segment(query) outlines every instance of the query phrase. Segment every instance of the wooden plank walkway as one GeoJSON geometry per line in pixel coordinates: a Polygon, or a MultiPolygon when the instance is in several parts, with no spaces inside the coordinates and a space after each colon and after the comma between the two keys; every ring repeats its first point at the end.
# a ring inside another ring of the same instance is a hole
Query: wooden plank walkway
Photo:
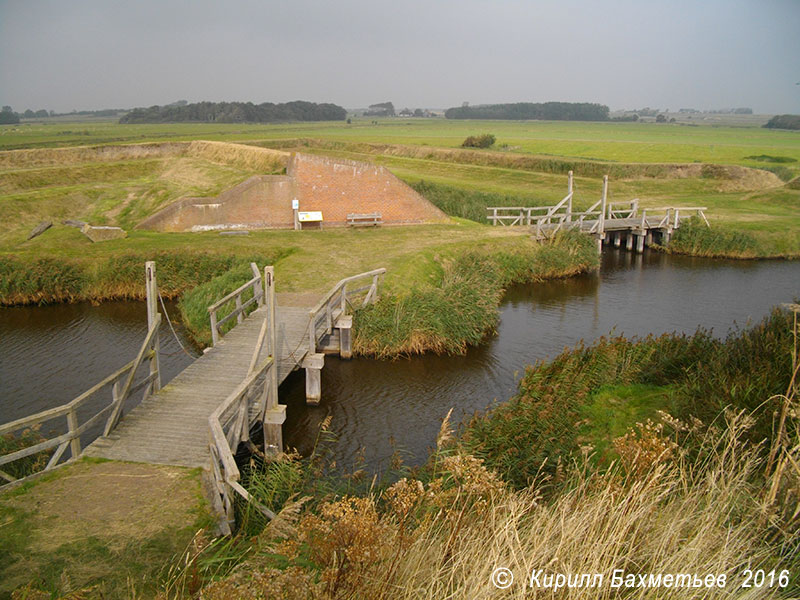
{"type": "MultiPolygon", "coordinates": [[[[210,462],[209,441],[209,417],[217,408],[245,379],[266,311],[264,306],[252,313],[223,337],[218,344],[197,359],[156,394],[147,398],[122,419],[114,431],[106,438],[100,438],[85,449],[84,455],[110,459],[207,468],[210,462]]],[[[308,332],[309,309],[276,306],[278,381],[279,385],[301,363],[309,348],[308,332]]]]}

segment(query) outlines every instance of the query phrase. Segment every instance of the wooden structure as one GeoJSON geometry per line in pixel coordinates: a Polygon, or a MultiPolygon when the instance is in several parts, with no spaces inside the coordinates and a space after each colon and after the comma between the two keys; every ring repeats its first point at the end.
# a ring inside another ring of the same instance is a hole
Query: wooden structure
{"type": "Polygon", "coordinates": [[[666,244],[682,221],[696,215],[700,217],[710,226],[704,212],[707,207],[688,207],[640,208],[638,199],[625,202],[608,203],[608,176],[603,177],[603,189],[601,198],[586,210],[577,212],[573,211],[573,171],[568,173],[568,194],[556,205],[525,207],[489,207],[487,219],[494,225],[513,226],[527,226],[531,229],[535,238],[541,240],[550,237],[559,231],[573,229],[593,236],[597,242],[598,251],[602,250],[603,241],[609,241],[619,248],[624,237],[627,249],[641,252],[657,239],[659,243],[666,244]]]}
{"type": "Polygon", "coordinates": [[[148,329],[145,339],[134,359],[66,404],[46,410],[30,416],[0,425],[0,436],[31,430],[55,419],[66,418],[66,432],[13,452],[0,456],[0,483],[14,483],[26,479],[15,477],[3,470],[4,465],[35,456],[55,449],[42,471],[48,471],[61,464],[69,447],[69,457],[66,462],[72,462],[80,456],[82,451],[81,436],[105,421],[103,431],[106,436],[118,423],[123,408],[129,397],[143,389],[145,397],[160,391],[160,373],[158,353],[161,315],[157,313],[155,302],[157,295],[155,271],[155,264],[149,261],[146,266],[148,329]],[[83,424],[79,419],[79,410],[104,393],[109,400],[100,410],[84,418],[83,424]],[[137,381],[135,379],[140,366],[148,364],[148,374],[137,381]]]}
{"type": "Polygon", "coordinates": [[[367,213],[363,214],[351,213],[347,214],[347,226],[377,226],[383,224],[382,214],[378,212],[374,213],[367,213]]]}
{"type": "Polygon", "coordinates": [[[23,431],[56,418],[67,417],[67,431],[41,443],[0,456],[0,476],[9,483],[23,480],[4,471],[2,466],[56,448],[44,470],[49,470],[84,455],[110,459],[207,468],[215,494],[213,501],[222,518],[221,529],[229,531],[233,516],[233,494],[249,497],[239,483],[239,473],[234,457],[241,443],[250,443],[250,430],[257,425],[263,426],[265,453],[282,451],[282,427],[286,417],[285,406],[278,403],[278,386],[294,369],[305,368],[308,402],[318,403],[321,396],[320,374],[325,358],[317,349],[328,349],[335,338],[342,358],[351,357],[352,308],[363,307],[377,299],[379,282],[386,269],[378,269],[341,280],[312,308],[278,306],[275,300],[273,267],[266,267],[263,273],[252,263],[253,279],[208,308],[215,344],[165,386],[161,388],[158,349],[160,316],[154,263],[146,264],[148,332],[135,359],[67,404],[0,426],[0,435],[23,431]],[[110,395],[110,403],[80,424],[77,410],[91,398],[103,393],[110,395]],[[102,435],[82,450],[81,439],[105,420],[102,435]],[[126,400],[143,389],[142,401],[123,417],[126,400]],[[136,381],[138,367],[147,368],[148,373],[136,381]],[[71,455],[64,459],[68,447],[71,455]]]}

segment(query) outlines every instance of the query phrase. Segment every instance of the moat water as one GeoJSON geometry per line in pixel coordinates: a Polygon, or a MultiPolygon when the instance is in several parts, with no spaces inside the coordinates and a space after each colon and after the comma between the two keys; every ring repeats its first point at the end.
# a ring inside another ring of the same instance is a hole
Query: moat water
{"type": "MultiPolygon", "coordinates": [[[[669,256],[647,251],[643,256],[611,249],[605,251],[600,272],[570,279],[509,288],[500,307],[497,333],[463,356],[443,357],[434,355],[382,362],[359,358],[347,361],[328,356],[322,374],[322,403],[317,407],[305,406],[303,371],[291,375],[280,388],[281,402],[288,405],[284,436],[285,444],[307,454],[313,446],[320,423],[330,414],[332,431],[338,439],[333,451],[338,465],[349,469],[362,455],[371,470],[387,469],[392,454],[398,451],[408,465],[423,462],[434,442],[442,419],[452,407],[456,424],[496,402],[510,399],[526,366],[554,356],[581,341],[588,342],[610,333],[638,336],[676,331],[690,333],[702,326],[722,338],[733,328],[760,321],[774,305],[800,298],[800,261],[728,261],[669,256]]],[[[67,402],[134,358],[147,328],[144,303],[117,302],[98,305],[82,304],[2,308],[0,316],[0,423],[67,402]]],[[[165,384],[193,360],[180,348],[167,325],[163,323],[161,352],[162,380],[165,384]]],[[[177,325],[178,336],[194,356],[199,355],[177,325]]],[[[172,321],[178,320],[176,306],[166,306],[172,321]]]]}

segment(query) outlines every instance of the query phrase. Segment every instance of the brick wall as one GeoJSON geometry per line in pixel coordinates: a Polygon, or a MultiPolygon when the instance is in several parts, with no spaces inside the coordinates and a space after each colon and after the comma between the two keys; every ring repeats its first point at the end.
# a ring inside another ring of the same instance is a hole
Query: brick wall
{"type": "Polygon", "coordinates": [[[294,180],[289,176],[252,176],[244,182],[225,191],[216,198],[185,198],[171,204],[138,225],[139,228],[167,231],[194,231],[210,229],[255,228],[293,228],[293,217],[291,202],[296,193],[294,180]]]}
{"type": "Polygon", "coordinates": [[[402,224],[440,222],[447,220],[446,215],[383,167],[352,161],[295,153],[288,162],[287,175],[255,176],[213,198],[185,198],[171,204],[139,224],[139,228],[167,231],[198,231],[210,229],[254,228],[293,228],[292,199],[298,198],[301,211],[322,211],[325,226],[345,226],[347,213],[380,213],[385,224],[402,224]]]}
{"type": "Polygon", "coordinates": [[[322,211],[325,225],[346,225],[346,214],[351,213],[381,213],[384,223],[411,223],[434,222],[446,220],[446,215],[383,167],[360,162],[303,154],[294,154],[290,160],[287,174],[295,178],[301,211],[322,211]]]}

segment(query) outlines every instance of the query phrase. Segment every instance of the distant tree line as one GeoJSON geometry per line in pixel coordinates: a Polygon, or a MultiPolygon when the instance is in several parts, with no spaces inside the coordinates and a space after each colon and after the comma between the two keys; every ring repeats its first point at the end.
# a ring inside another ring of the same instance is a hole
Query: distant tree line
{"type": "Polygon", "coordinates": [[[219,122],[223,123],[252,122],[319,121],[343,120],[347,117],[345,109],[335,104],[325,103],[320,104],[302,101],[295,101],[281,104],[268,103],[256,104],[248,102],[212,102],[186,103],[180,102],[165,106],[152,106],[148,108],[135,108],[122,117],[119,122],[123,124],[181,122],[219,122]]]}
{"type": "Polygon", "coordinates": [[[592,103],[544,102],[546,103],[520,103],[465,106],[450,108],[445,111],[445,117],[449,119],[487,119],[510,120],[560,120],[583,121],[606,121],[609,117],[609,110],[608,106],[592,103]]]}
{"type": "Polygon", "coordinates": [[[3,106],[0,112],[0,124],[16,124],[20,122],[19,116],[16,114],[10,106],[3,106]]]}
{"type": "Polygon", "coordinates": [[[384,102],[370,105],[367,111],[364,112],[364,116],[369,116],[390,117],[395,116],[395,110],[394,106],[392,102],[384,102]]]}
{"type": "Polygon", "coordinates": [[[763,127],[770,128],[796,130],[800,130],[800,115],[783,114],[785,115],[777,115],[771,118],[763,127]]]}

